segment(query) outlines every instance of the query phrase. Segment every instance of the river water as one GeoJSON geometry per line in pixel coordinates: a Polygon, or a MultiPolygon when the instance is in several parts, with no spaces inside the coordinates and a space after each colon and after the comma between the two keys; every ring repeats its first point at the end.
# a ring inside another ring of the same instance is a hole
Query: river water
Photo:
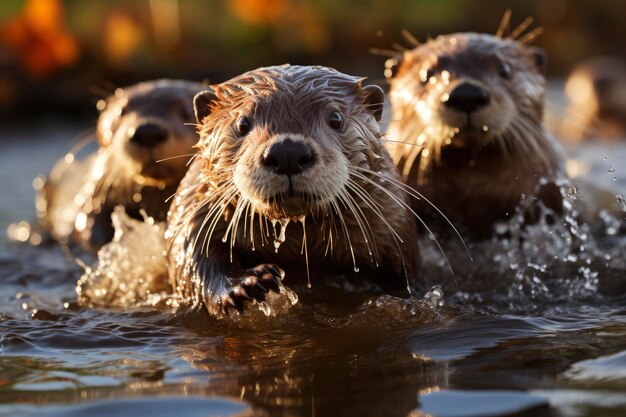
{"type": "MultiPolygon", "coordinates": [[[[519,231],[509,224],[511,234],[524,233],[516,242],[491,242],[470,246],[474,263],[452,242],[445,248],[456,274],[451,275],[427,238],[422,244],[426,260],[422,273],[432,291],[410,301],[384,297],[373,298],[350,311],[297,303],[275,317],[251,314],[252,320],[224,324],[206,319],[180,317],[154,300],[127,299],[112,306],[77,304],[76,283],[84,271],[56,245],[32,246],[9,241],[3,232],[0,245],[0,415],[15,416],[245,416],[577,416],[626,416],[626,244],[617,194],[626,195],[626,144],[589,144],[568,150],[572,167],[589,182],[611,191],[606,202],[571,188],[572,206],[581,201],[613,205],[593,229],[570,219],[553,226],[539,225],[532,230],[519,231]]],[[[24,132],[4,132],[0,157],[0,230],[23,219],[34,219],[32,178],[46,172],[80,130],[73,126],[45,124],[24,132]]]]}

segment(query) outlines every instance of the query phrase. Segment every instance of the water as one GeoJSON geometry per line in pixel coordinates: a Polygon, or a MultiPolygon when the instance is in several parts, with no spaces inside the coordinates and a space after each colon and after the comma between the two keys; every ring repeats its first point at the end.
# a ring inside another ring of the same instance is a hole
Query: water
{"type": "MultiPolygon", "coordinates": [[[[444,245],[456,274],[452,276],[426,238],[423,244],[427,260],[422,274],[432,291],[411,301],[379,296],[347,311],[329,305],[275,304],[268,318],[262,310],[227,325],[201,317],[173,315],[176,306],[158,284],[160,245],[148,238],[154,225],[140,226],[146,250],[124,255],[131,263],[117,263],[119,252],[109,251],[100,262],[114,262],[118,270],[91,268],[91,278],[81,284],[83,298],[76,298],[77,281],[85,271],[56,246],[31,247],[0,240],[0,415],[23,416],[139,415],[222,416],[226,415],[355,416],[626,416],[626,261],[619,196],[626,194],[625,145],[585,145],[570,152],[591,182],[615,190],[606,203],[609,207],[595,230],[568,218],[547,234],[544,226],[521,231],[509,224],[511,235],[524,238],[522,246],[510,240],[470,246],[475,262],[469,262],[464,250],[452,242],[444,245]],[[134,268],[141,256],[152,257],[155,267],[145,274],[134,268]]],[[[64,143],[78,132],[71,127],[47,126],[26,135],[10,134],[4,138],[0,155],[0,227],[5,230],[10,222],[33,217],[31,179],[48,169],[64,151],[64,143]]],[[[581,201],[594,201],[578,178],[564,191],[575,209],[581,201]]]]}

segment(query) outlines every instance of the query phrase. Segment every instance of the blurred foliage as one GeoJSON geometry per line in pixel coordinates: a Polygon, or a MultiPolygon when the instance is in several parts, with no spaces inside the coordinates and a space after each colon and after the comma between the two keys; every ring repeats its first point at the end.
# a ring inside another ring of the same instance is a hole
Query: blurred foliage
{"type": "Polygon", "coordinates": [[[505,8],[513,9],[513,26],[531,15],[546,30],[536,43],[547,50],[552,74],[561,75],[576,62],[586,57],[599,54],[624,55],[623,41],[626,37],[626,2],[619,0],[513,0],[211,0],[110,0],[106,1],[36,0],[1,0],[0,5],[0,108],[5,116],[21,114],[30,117],[35,107],[39,115],[58,112],[91,114],[93,108],[85,105],[121,85],[156,77],[175,77],[216,82],[246,70],[260,66],[285,63],[330,65],[344,71],[370,76],[381,84],[384,58],[370,54],[369,48],[391,48],[394,43],[401,42],[400,29],[407,29],[420,39],[455,31],[474,31],[495,32],[505,8]]]}

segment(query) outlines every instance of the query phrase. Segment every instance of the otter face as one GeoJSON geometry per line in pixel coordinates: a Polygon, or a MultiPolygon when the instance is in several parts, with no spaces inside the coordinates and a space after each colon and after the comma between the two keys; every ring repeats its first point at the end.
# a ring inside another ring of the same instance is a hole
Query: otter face
{"type": "Polygon", "coordinates": [[[390,95],[393,106],[403,109],[403,114],[394,114],[394,120],[399,119],[406,124],[416,124],[415,129],[408,129],[416,133],[418,144],[425,144],[429,141],[437,141],[437,146],[477,147],[504,137],[514,137],[519,141],[529,129],[525,122],[542,119],[545,79],[542,73],[545,66],[545,56],[541,50],[524,46],[518,42],[489,35],[469,33],[441,36],[407,52],[399,59],[388,61],[387,74],[392,77],[390,95]]]}
{"type": "Polygon", "coordinates": [[[349,182],[350,166],[356,163],[365,164],[373,156],[371,150],[381,148],[379,127],[376,121],[380,120],[384,96],[382,90],[375,86],[361,87],[361,79],[348,76],[327,68],[315,67],[282,66],[259,69],[242,75],[228,82],[213,87],[213,91],[198,94],[194,101],[198,123],[201,127],[200,155],[205,159],[208,178],[218,178],[222,190],[233,189],[235,197],[250,203],[252,210],[271,219],[292,218],[326,211],[341,196],[345,194],[349,182]]]}
{"type": "Polygon", "coordinates": [[[153,82],[143,83],[123,90],[119,89],[114,96],[107,99],[98,120],[99,143],[101,147],[112,148],[116,158],[134,178],[138,182],[144,184],[171,184],[179,181],[184,175],[188,158],[183,157],[192,153],[192,147],[197,141],[197,136],[191,124],[193,120],[192,100],[194,95],[200,90],[199,85],[181,81],[164,80],[153,82]]]}

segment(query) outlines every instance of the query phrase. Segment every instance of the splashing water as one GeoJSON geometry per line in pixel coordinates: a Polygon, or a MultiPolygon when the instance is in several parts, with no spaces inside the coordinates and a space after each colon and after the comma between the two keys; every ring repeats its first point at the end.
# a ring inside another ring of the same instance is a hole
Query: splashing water
{"type": "Polygon", "coordinates": [[[579,191],[579,189],[576,185],[572,184],[568,186],[567,185],[565,195],[571,200],[575,200],[577,199],[577,195],[579,191]]]}
{"type": "MultiPolygon", "coordinates": [[[[472,301],[477,308],[490,301],[502,308],[514,311],[533,311],[554,303],[585,299],[598,295],[600,271],[604,271],[614,259],[614,255],[600,244],[589,224],[582,221],[576,205],[587,201],[575,197],[579,194],[578,187],[564,180],[558,184],[563,196],[564,214],[560,217],[547,208],[541,205],[541,217],[536,224],[528,225],[525,221],[523,212],[519,211],[509,221],[496,224],[496,237],[489,241],[473,243],[470,250],[475,257],[474,264],[453,256],[454,269],[460,275],[452,277],[444,272],[444,264],[427,238],[420,239],[427,270],[433,273],[430,283],[444,283],[445,291],[453,294],[451,300],[472,301]]],[[[607,235],[616,235],[623,223],[604,209],[597,214],[605,226],[601,232],[607,235]]],[[[446,251],[462,252],[453,242],[446,242],[446,251]]]]}
{"type": "Polygon", "coordinates": [[[166,246],[164,236],[165,224],[156,222],[150,217],[144,214],[144,221],[132,219],[125,212],[122,206],[117,206],[112,215],[112,220],[115,231],[114,239],[98,251],[98,261],[94,266],[87,268],[84,274],[77,283],[76,291],[79,302],[85,306],[118,307],[125,307],[147,305],[154,305],[171,302],[171,297],[168,293],[169,287],[166,253],[166,246]]]}
{"type": "MultiPolygon", "coordinates": [[[[188,300],[182,300],[172,293],[169,283],[166,250],[166,242],[164,238],[165,224],[156,222],[151,217],[144,215],[144,221],[132,219],[125,212],[122,206],[117,206],[112,215],[112,220],[115,231],[114,239],[98,252],[98,260],[95,265],[88,267],[77,283],[76,292],[80,304],[89,307],[135,307],[150,306],[173,309],[191,302],[188,300]]],[[[234,313],[229,316],[230,320],[240,326],[250,325],[261,320],[265,317],[272,317],[282,315],[298,302],[298,296],[290,289],[279,283],[280,293],[268,293],[265,301],[248,305],[244,316],[234,313]]]]}

